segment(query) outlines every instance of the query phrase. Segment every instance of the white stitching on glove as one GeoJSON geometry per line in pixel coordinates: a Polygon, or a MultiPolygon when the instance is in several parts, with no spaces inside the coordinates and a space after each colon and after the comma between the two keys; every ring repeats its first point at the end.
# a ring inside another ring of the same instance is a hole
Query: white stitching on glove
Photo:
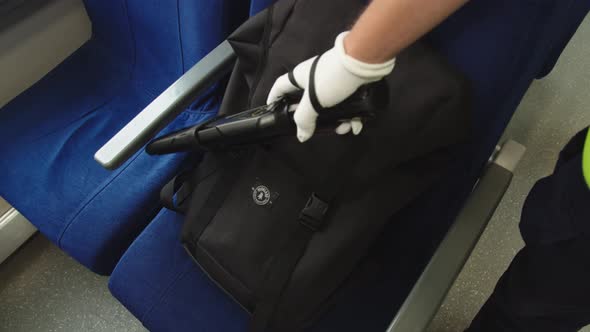
{"type": "MultiPolygon", "coordinates": [[[[348,32],[343,32],[336,39],[334,47],[322,55],[316,67],[315,80],[316,95],[321,106],[325,108],[333,107],[351,96],[359,87],[372,82],[378,81],[392,72],[395,65],[395,58],[383,64],[367,64],[348,56],[345,51],[343,41],[348,32]]],[[[310,102],[308,87],[311,67],[315,57],[302,62],[293,69],[293,77],[296,83],[305,90],[302,98],[294,114],[294,119],[297,126],[297,137],[301,143],[309,140],[314,134],[318,114],[310,102]]],[[[284,95],[296,92],[300,89],[290,82],[287,73],[277,79],[270,92],[267,100],[269,104],[278,100],[284,95]]],[[[352,131],[354,135],[358,135],[362,130],[363,126],[361,119],[355,118],[341,124],[336,129],[336,133],[343,135],[352,131]]]]}

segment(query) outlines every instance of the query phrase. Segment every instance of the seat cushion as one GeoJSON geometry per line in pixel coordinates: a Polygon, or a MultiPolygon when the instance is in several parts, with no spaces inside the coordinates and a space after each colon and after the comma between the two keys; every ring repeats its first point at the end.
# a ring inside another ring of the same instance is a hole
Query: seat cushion
{"type": "MultiPolygon", "coordinates": [[[[93,159],[94,153],[166,88],[218,44],[248,15],[249,3],[231,0],[163,1],[114,0],[110,1],[86,0],[86,6],[93,23],[93,38],[37,83],[0,110],[0,169],[4,170],[0,185],[0,195],[6,199],[55,243],[83,264],[99,274],[109,274],[125,249],[159,210],[158,195],[160,188],[177,172],[185,156],[181,154],[156,158],[140,152],[118,170],[112,172],[101,168],[93,159]]],[[[222,90],[213,87],[171,124],[164,132],[198,123],[216,113],[222,90]]]]}
{"type": "MultiPolygon", "coordinates": [[[[0,194],[38,227],[40,231],[82,263],[98,273],[109,273],[127,246],[159,209],[158,190],[177,170],[183,155],[155,158],[140,152],[118,170],[113,172],[105,170],[94,161],[93,155],[103,144],[155,97],[143,91],[128,80],[128,73],[118,71],[116,66],[105,62],[96,62],[95,55],[100,49],[90,42],[36,85],[0,110],[0,168],[4,172],[0,187],[0,194]]],[[[217,103],[212,99],[200,108],[183,113],[167,130],[202,121],[216,112],[217,103]]]]}
{"type": "MultiPolygon", "coordinates": [[[[553,27],[546,25],[558,1],[474,0],[430,35],[429,39],[471,80],[474,92],[474,127],[473,140],[468,144],[456,148],[456,162],[447,170],[448,176],[395,216],[364,262],[351,277],[338,296],[336,303],[313,328],[314,331],[384,331],[403,302],[465,201],[513,113],[533,79],[541,72],[551,55],[553,49],[540,42],[544,32],[553,27]]],[[[119,262],[110,280],[110,287],[114,295],[138,317],[147,327],[156,331],[246,331],[244,313],[219,290],[204,289],[208,286],[215,288],[196,267],[185,267],[192,272],[183,274],[182,264],[191,264],[188,255],[182,255],[179,242],[180,216],[163,211],[119,262]],[[169,294],[146,298],[140,294],[148,290],[152,294],[169,294]],[[174,257],[174,266],[164,262],[166,257],[174,257]],[[161,283],[161,276],[165,274],[169,282],[161,283]],[[218,323],[222,316],[230,322],[218,323]],[[155,308],[148,315],[146,307],[155,308]],[[169,235],[162,236],[164,226],[169,235]],[[206,306],[214,307],[213,315],[206,306]],[[173,249],[177,255],[171,256],[173,249]]],[[[572,35],[564,34],[555,41],[563,43],[572,35]]],[[[564,10],[579,10],[566,5],[564,10]]]]}
{"type": "Polygon", "coordinates": [[[249,316],[206,276],[192,260],[180,243],[179,238],[183,220],[182,216],[174,212],[163,209],[125,253],[110,279],[109,286],[112,292],[151,331],[245,331],[249,316]]]}
{"type": "MultiPolygon", "coordinates": [[[[169,210],[163,209],[132,244],[120,260],[109,280],[109,288],[114,296],[151,331],[232,332],[246,332],[250,316],[207,277],[190,257],[180,242],[180,233],[183,222],[183,216],[169,210]]],[[[369,292],[359,287],[348,287],[343,298],[369,299],[365,308],[358,308],[359,301],[343,303],[327,314],[311,331],[316,332],[369,331],[382,331],[383,321],[365,319],[372,316],[379,317],[373,298],[375,289],[369,292]]],[[[355,278],[355,284],[364,283],[364,277],[355,278]]],[[[378,271],[373,266],[369,271],[378,271]]],[[[374,265],[372,260],[366,265],[374,265]]],[[[396,282],[398,278],[388,280],[396,282]]]]}

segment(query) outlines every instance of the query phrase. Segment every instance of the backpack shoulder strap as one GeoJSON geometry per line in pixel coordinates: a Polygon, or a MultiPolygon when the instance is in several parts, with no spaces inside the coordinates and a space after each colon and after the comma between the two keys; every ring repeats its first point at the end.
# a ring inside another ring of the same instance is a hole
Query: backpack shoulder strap
{"type": "Polygon", "coordinates": [[[186,170],[182,172],[169,181],[168,183],[164,185],[160,192],[160,201],[164,207],[172,211],[178,212],[183,214],[186,213],[186,207],[182,204],[190,194],[190,192],[192,189],[190,183],[186,181],[190,176],[191,171],[186,170]]]}
{"type": "Polygon", "coordinates": [[[220,169],[224,167],[224,158],[220,158],[218,154],[209,151],[204,157],[201,163],[194,168],[187,170],[181,172],[166,184],[160,191],[160,200],[163,206],[168,209],[185,215],[188,209],[189,198],[197,185],[209,177],[220,169]]]}

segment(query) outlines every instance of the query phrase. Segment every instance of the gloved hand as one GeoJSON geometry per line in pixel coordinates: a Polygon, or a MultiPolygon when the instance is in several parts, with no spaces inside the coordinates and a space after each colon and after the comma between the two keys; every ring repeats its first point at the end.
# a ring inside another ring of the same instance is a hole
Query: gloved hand
{"type": "MultiPolygon", "coordinates": [[[[337,37],[333,48],[322,55],[307,60],[295,67],[293,71],[278,78],[270,92],[267,100],[269,104],[276,101],[286,94],[292,93],[298,90],[305,90],[302,98],[293,116],[297,126],[297,137],[300,142],[305,142],[313,136],[315,130],[318,113],[324,108],[333,107],[351,96],[359,87],[372,82],[378,81],[392,72],[395,65],[395,59],[381,64],[368,64],[357,60],[346,54],[343,41],[348,32],[344,32],[337,37]],[[309,79],[313,76],[313,82],[309,79]]],[[[362,131],[363,125],[360,119],[356,118],[341,124],[335,131],[340,135],[346,134],[352,131],[356,136],[362,131]]]]}

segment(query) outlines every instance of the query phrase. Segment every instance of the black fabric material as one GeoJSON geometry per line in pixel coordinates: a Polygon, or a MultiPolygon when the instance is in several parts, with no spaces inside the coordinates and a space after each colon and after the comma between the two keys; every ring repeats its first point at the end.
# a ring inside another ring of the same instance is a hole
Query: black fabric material
{"type": "Polygon", "coordinates": [[[236,164],[228,164],[222,169],[220,171],[214,183],[214,190],[210,191],[204,205],[192,219],[193,222],[190,223],[190,231],[193,236],[192,241],[187,241],[193,243],[197,240],[221,207],[232,187],[237,180],[240,174],[238,161],[234,161],[236,164]]]}
{"type": "Polygon", "coordinates": [[[566,147],[562,152],[554,174],[537,182],[525,202],[520,227],[522,236],[526,245],[516,256],[498,283],[493,293],[472,323],[469,332],[521,332],[525,331],[546,332],[577,332],[590,323],[590,191],[585,184],[582,174],[581,161],[583,143],[580,139],[584,134],[579,134],[566,147]]]}
{"type": "MultiPolygon", "coordinates": [[[[272,267],[276,264],[289,263],[280,261],[283,250],[292,238],[302,227],[297,217],[305,206],[308,198],[314,192],[309,185],[305,184],[303,177],[266,149],[259,147],[254,150],[248,159],[241,163],[240,177],[226,196],[222,207],[217,210],[215,215],[208,223],[207,228],[200,233],[193,231],[183,237],[193,255],[202,267],[233,297],[248,311],[253,312],[262,296],[255,293],[266,285],[266,276],[270,274],[272,267]],[[257,200],[258,188],[263,188],[266,199],[257,200]]],[[[187,215],[187,227],[193,228],[204,223],[195,212],[194,216],[187,215]]],[[[278,284],[276,288],[283,288],[278,284]]]]}
{"type": "MultiPolygon", "coordinates": [[[[214,215],[203,218],[200,211],[207,208],[207,200],[218,188],[220,172],[216,172],[196,185],[189,204],[182,240],[190,254],[211,279],[246,310],[265,319],[254,320],[254,328],[276,331],[299,331],[312,324],[329,305],[331,300],[365,256],[369,248],[391,217],[439,179],[446,164],[451,161],[450,148],[468,138],[470,118],[469,88],[464,79],[425,43],[419,42],[400,54],[393,74],[387,78],[389,106],[377,115],[377,121],[367,121],[360,136],[317,133],[303,145],[294,137],[283,137],[250,149],[251,155],[237,162],[224,160],[238,166],[240,174],[214,215]],[[330,204],[322,228],[312,219],[298,218],[313,193],[330,204]],[[317,230],[308,233],[305,226],[317,230]]],[[[301,62],[330,49],[336,36],[350,26],[364,7],[364,0],[283,0],[247,22],[232,35],[230,41],[238,57],[221,109],[222,114],[234,114],[252,107],[263,105],[275,80],[301,62]]]]}
{"type": "Polygon", "coordinates": [[[186,210],[176,205],[174,198],[176,194],[180,192],[180,189],[184,187],[189,187],[185,184],[186,180],[186,173],[182,173],[176,176],[163,187],[160,192],[160,200],[163,206],[164,207],[170,210],[178,212],[185,213],[186,210]]]}
{"type": "Polygon", "coordinates": [[[189,204],[188,199],[191,197],[194,190],[202,181],[206,179],[214,173],[219,171],[220,161],[214,156],[210,155],[203,160],[196,169],[185,170],[168,182],[160,191],[160,200],[165,208],[184,214],[187,212],[189,204]]]}
{"type": "Polygon", "coordinates": [[[187,219],[190,218],[191,222],[184,225],[182,235],[184,243],[191,243],[200,237],[203,231],[223,203],[228,193],[239,177],[241,165],[251,152],[244,150],[228,154],[222,153],[209,153],[198,167],[194,170],[191,178],[184,183],[184,187],[191,188],[191,195],[186,205],[179,206],[179,210],[186,210],[187,219]]]}
{"type": "Polygon", "coordinates": [[[252,319],[250,329],[251,332],[266,332],[272,320],[285,287],[298,262],[304,253],[307,246],[315,231],[311,228],[305,225],[301,224],[291,236],[285,247],[280,250],[280,254],[275,261],[273,268],[269,271],[268,276],[263,285],[262,289],[259,293],[260,300],[255,309],[252,319]]]}
{"type": "Polygon", "coordinates": [[[588,133],[588,129],[585,129],[574,136],[568,143],[560,153],[558,161],[556,166],[556,170],[560,169],[563,163],[569,162],[573,159],[578,157],[583,151],[588,133]]]}
{"type": "MultiPolygon", "coordinates": [[[[330,206],[346,183],[345,180],[348,175],[346,166],[335,169],[320,185],[315,185],[316,191],[312,193],[297,219],[299,225],[284,247],[280,249],[275,257],[259,292],[259,301],[253,314],[251,332],[263,332],[267,330],[281,299],[281,297],[287,286],[294,269],[305,252],[315,232],[321,231],[325,225],[330,206]]],[[[337,164],[341,165],[354,164],[356,160],[355,156],[350,154],[343,154],[337,164]]]]}

